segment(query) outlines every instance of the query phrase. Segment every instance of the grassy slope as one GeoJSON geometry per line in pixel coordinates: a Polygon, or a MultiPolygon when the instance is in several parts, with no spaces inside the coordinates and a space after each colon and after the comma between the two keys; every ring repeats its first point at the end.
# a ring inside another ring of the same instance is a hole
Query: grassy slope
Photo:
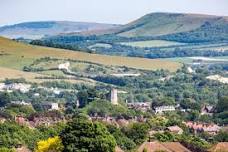
{"type": "MultiPolygon", "coordinates": [[[[141,18],[135,21],[124,26],[118,31],[118,35],[127,37],[148,36],[158,36],[171,34],[191,31],[201,27],[206,22],[212,22],[213,24],[213,21],[218,19],[221,17],[205,15],[191,14],[182,14],[162,13],[153,13],[144,16],[141,18]]],[[[227,20],[227,19],[228,18],[224,17],[223,18],[227,20]]]]}
{"type": "Polygon", "coordinates": [[[110,56],[86,53],[74,51],[59,49],[43,47],[33,46],[15,42],[5,38],[0,37],[0,54],[8,54],[6,55],[0,55],[0,66],[2,67],[6,67],[20,70],[26,65],[30,64],[34,60],[38,58],[45,57],[52,57],[57,58],[72,59],[91,62],[96,63],[107,65],[121,66],[125,66],[140,69],[154,70],[159,69],[167,69],[171,71],[174,71],[180,68],[181,64],[174,62],[155,60],[140,58],[121,57],[117,56],[110,56]]]}
{"type": "Polygon", "coordinates": [[[0,77],[0,81],[5,79],[6,78],[12,79],[17,78],[23,78],[32,82],[38,82],[40,81],[35,79],[35,78],[41,76],[40,74],[33,73],[29,73],[18,70],[12,69],[1,67],[0,66],[0,71],[1,73],[0,77]]]}

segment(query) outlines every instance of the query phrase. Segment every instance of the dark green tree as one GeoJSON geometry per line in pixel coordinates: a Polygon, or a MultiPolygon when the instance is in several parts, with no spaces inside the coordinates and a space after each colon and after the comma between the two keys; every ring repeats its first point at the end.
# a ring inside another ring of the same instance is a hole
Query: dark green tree
{"type": "Polygon", "coordinates": [[[95,123],[91,122],[93,121],[88,120],[84,117],[74,118],[71,122],[70,121],[60,135],[61,138],[64,146],[64,152],[113,152],[115,148],[116,144],[116,142],[113,136],[109,133],[107,129],[103,124],[97,122],[95,123]]]}
{"type": "Polygon", "coordinates": [[[10,102],[11,98],[10,94],[6,92],[2,93],[0,95],[0,107],[2,107],[6,106],[6,104],[10,102]]]}
{"type": "Polygon", "coordinates": [[[228,96],[220,98],[217,104],[217,108],[216,106],[217,110],[218,113],[228,111],[228,96]]]}
{"type": "Polygon", "coordinates": [[[79,91],[77,95],[78,101],[79,99],[80,108],[85,107],[88,103],[88,95],[87,91],[79,91]]]}
{"type": "Polygon", "coordinates": [[[132,139],[136,144],[140,144],[144,142],[148,136],[148,134],[149,126],[147,124],[143,123],[135,123],[128,129],[126,135],[127,133],[128,138],[132,139]]]}

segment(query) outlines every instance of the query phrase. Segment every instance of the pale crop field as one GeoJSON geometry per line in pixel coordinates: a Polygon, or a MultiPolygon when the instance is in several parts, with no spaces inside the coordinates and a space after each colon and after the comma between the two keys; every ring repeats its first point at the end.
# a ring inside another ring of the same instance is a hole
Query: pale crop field
{"type": "Polygon", "coordinates": [[[173,41],[157,40],[151,40],[147,41],[142,41],[128,42],[124,42],[120,44],[134,47],[143,47],[141,48],[146,47],[162,47],[173,46],[180,45],[184,45],[184,43],[175,42],[173,41]]]}

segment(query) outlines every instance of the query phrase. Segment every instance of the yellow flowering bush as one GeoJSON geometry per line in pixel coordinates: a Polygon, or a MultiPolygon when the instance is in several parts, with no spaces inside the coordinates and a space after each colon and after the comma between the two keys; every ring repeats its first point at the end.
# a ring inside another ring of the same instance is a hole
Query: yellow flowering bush
{"type": "Polygon", "coordinates": [[[37,143],[37,150],[36,148],[35,152],[62,152],[62,151],[64,147],[63,147],[61,139],[57,136],[55,136],[57,137],[49,138],[46,140],[42,140],[37,143]]]}

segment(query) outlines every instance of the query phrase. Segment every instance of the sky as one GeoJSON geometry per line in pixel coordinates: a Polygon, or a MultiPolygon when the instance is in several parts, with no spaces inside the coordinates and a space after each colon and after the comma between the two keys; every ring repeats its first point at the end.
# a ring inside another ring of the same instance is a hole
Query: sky
{"type": "Polygon", "coordinates": [[[35,21],[45,21],[49,20],[54,21],[77,21],[92,22],[107,23],[124,24],[134,20],[146,14],[154,12],[170,12],[187,13],[206,14],[215,15],[228,16],[228,0],[0,0],[0,26],[14,24],[22,22],[35,21]]]}

